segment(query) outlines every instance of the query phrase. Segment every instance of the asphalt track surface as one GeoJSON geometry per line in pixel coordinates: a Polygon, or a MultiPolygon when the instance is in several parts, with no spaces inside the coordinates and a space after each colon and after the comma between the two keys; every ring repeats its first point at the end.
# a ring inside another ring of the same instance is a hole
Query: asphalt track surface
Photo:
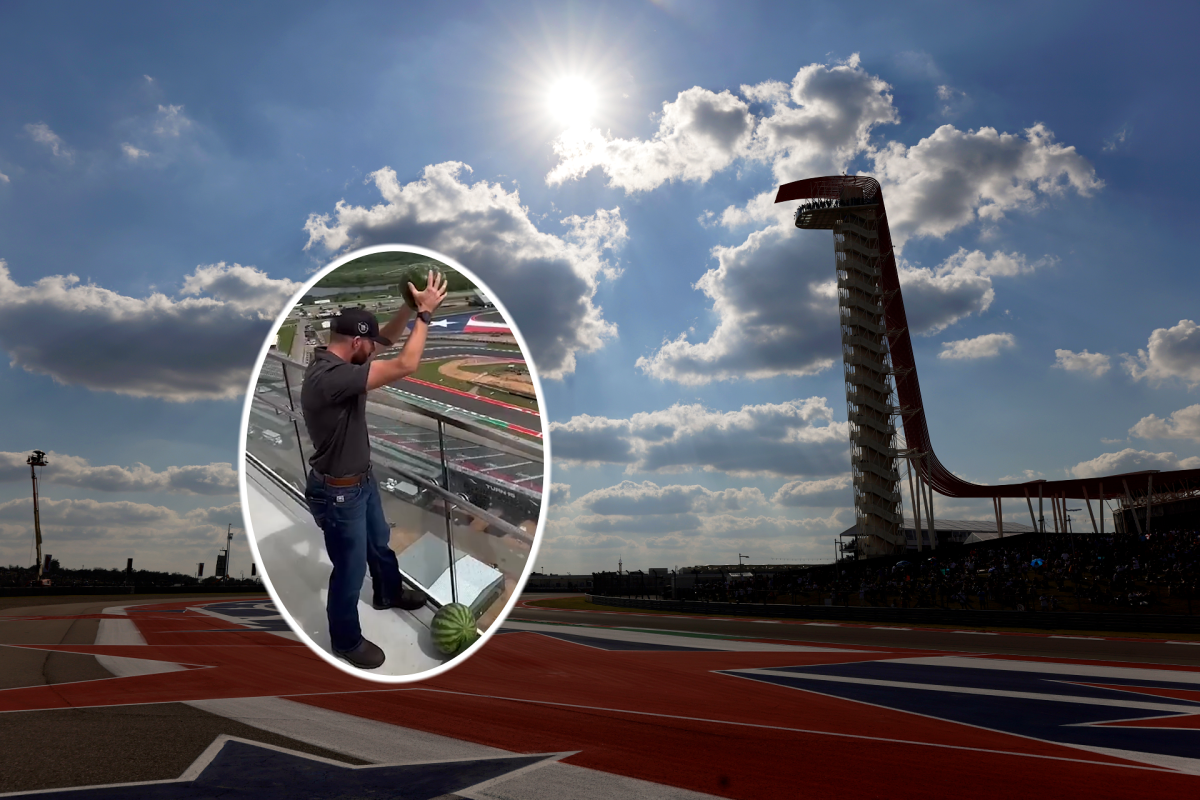
{"type": "Polygon", "coordinates": [[[1177,664],[1197,648],[1153,642],[1157,655],[1142,657],[1121,642],[961,634],[520,608],[478,653],[436,679],[394,687],[351,677],[327,666],[284,631],[261,595],[239,603],[217,598],[79,600],[0,611],[0,741],[0,793],[157,781],[161,784],[73,792],[63,797],[322,797],[361,796],[493,800],[625,798],[924,797],[1195,797],[1200,789],[1200,669],[1177,664]]]}
{"type": "MultiPolygon", "coordinates": [[[[1176,642],[1167,640],[1110,638],[1085,634],[1067,635],[961,631],[914,627],[877,626],[855,623],[811,623],[781,620],[694,616],[544,609],[526,605],[510,614],[511,620],[573,624],[583,622],[591,625],[626,626],[633,624],[640,628],[751,638],[763,637],[767,631],[773,640],[893,648],[913,648],[954,652],[1066,659],[1092,659],[1200,667],[1200,642],[1176,642]]],[[[538,602],[536,596],[526,595],[525,604],[538,602]]]]}
{"type": "MultiPolygon", "coordinates": [[[[394,384],[395,388],[422,398],[537,431],[541,431],[541,417],[536,413],[532,413],[513,404],[492,402],[426,383],[412,380],[404,380],[394,384]]],[[[431,337],[426,346],[424,361],[440,360],[458,357],[484,356],[496,358],[522,358],[521,353],[510,349],[497,348],[481,342],[441,340],[431,337]]]]}

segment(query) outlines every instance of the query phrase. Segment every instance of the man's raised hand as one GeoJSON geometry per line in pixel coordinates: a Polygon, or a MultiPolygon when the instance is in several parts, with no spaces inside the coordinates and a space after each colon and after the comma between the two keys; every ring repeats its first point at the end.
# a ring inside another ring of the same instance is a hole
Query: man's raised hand
{"type": "Polygon", "coordinates": [[[446,282],[444,276],[438,271],[430,270],[427,279],[427,284],[425,290],[418,292],[411,281],[408,285],[415,302],[417,310],[432,312],[437,309],[444,300],[446,295],[446,282]]]}

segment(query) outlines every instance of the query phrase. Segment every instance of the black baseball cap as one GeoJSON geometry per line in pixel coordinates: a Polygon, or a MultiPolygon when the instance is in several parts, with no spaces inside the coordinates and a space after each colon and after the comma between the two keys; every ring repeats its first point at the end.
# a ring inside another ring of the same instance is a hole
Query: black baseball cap
{"type": "Polygon", "coordinates": [[[378,321],[373,314],[362,308],[343,309],[334,319],[331,326],[332,331],[345,336],[369,338],[383,345],[391,345],[391,341],[380,335],[378,321]]]}

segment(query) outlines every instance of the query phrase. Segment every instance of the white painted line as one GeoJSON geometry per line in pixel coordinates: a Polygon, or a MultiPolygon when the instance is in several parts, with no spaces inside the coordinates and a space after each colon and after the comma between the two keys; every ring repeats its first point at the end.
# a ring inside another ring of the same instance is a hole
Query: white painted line
{"type": "Polygon", "coordinates": [[[1183,641],[1169,640],[1165,643],[1171,644],[1194,645],[1200,645],[1200,641],[1183,641]]]}
{"type": "Polygon", "coordinates": [[[872,629],[879,630],[902,630],[906,631],[913,629],[905,627],[885,626],[873,626],[872,629]]]}
{"type": "Polygon", "coordinates": [[[809,626],[832,627],[841,627],[841,625],[837,623],[828,623],[810,622],[804,624],[809,626]]]}
{"type": "Polygon", "coordinates": [[[1078,640],[1091,640],[1102,641],[1104,640],[1100,637],[1072,636],[1058,635],[1051,635],[1049,638],[1078,640]]]}
{"type": "Polygon", "coordinates": [[[999,635],[998,633],[992,632],[971,631],[965,630],[954,630],[953,633],[965,634],[976,635],[999,635]]]}
{"type": "Polygon", "coordinates": [[[1200,670],[1190,670],[1183,668],[1166,668],[1162,669],[1106,666],[1077,663],[1067,663],[961,656],[936,656],[932,657],[918,657],[889,660],[888,663],[909,664],[925,666],[942,666],[1080,676],[1100,678],[1114,678],[1145,681],[1161,681],[1200,685],[1200,670]]]}

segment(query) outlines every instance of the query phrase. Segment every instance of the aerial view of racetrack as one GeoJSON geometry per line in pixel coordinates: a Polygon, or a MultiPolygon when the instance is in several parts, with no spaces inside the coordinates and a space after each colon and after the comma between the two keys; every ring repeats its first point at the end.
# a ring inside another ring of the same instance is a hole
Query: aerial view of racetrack
{"type": "Polygon", "coordinates": [[[1140,638],[943,630],[622,611],[539,607],[555,595],[527,596],[484,649],[449,673],[415,685],[387,686],[352,678],[319,661],[291,632],[268,600],[259,595],[225,597],[8,599],[0,617],[0,727],[10,766],[0,777],[0,793],[80,789],[70,797],[290,797],[393,796],[412,798],[660,798],[675,800],[796,796],[796,791],[823,797],[1194,796],[1200,785],[1200,642],[1192,638],[1140,638]]]}

